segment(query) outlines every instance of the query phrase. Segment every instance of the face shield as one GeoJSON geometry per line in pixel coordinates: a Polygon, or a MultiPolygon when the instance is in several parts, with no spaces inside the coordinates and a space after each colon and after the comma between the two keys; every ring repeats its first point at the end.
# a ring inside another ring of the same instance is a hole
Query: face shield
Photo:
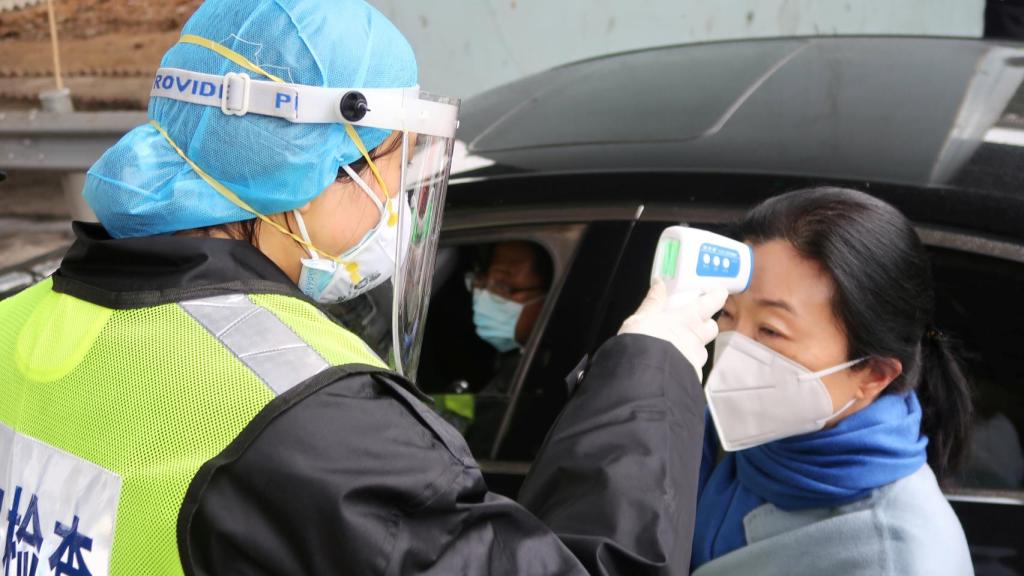
{"type": "MultiPolygon", "coordinates": [[[[393,339],[392,360],[397,371],[411,378],[416,373],[434,271],[434,263],[440,230],[455,138],[418,132],[414,138],[404,138],[402,147],[410,151],[402,176],[401,211],[399,225],[400,253],[396,259],[396,270],[393,280],[394,290],[392,322],[393,339]]],[[[457,107],[457,101],[421,94],[421,98],[445,106],[457,107]]]]}
{"type": "MultiPolygon", "coordinates": [[[[174,78],[170,81],[157,80],[150,95],[221,108],[224,115],[256,114],[275,117],[294,123],[343,124],[386,195],[380,223],[364,241],[381,232],[398,237],[387,250],[393,250],[393,272],[386,281],[373,281],[371,290],[351,290],[351,295],[332,309],[346,327],[358,334],[396,371],[412,379],[415,374],[426,315],[457,124],[458,100],[424,94],[417,88],[330,88],[286,83],[223,46],[208,41],[182,37],[186,41],[217,51],[237,64],[270,80],[253,79],[247,73],[208,74],[172,68],[160,68],[157,79],[174,78]],[[402,168],[398,191],[389,189],[353,126],[390,130],[401,133],[402,168]],[[209,87],[195,90],[180,90],[181,86],[209,87]]],[[[189,159],[160,125],[151,122],[194,171],[225,198],[306,247],[313,255],[322,254],[312,243],[257,211],[189,159]]],[[[324,258],[325,286],[341,278],[356,288],[362,280],[354,264],[343,255],[324,258]]]]}
{"type": "MultiPolygon", "coordinates": [[[[435,259],[454,143],[454,130],[458,105],[457,100],[417,92],[414,103],[405,107],[415,111],[405,125],[417,129],[401,131],[401,172],[399,190],[386,192],[394,208],[381,214],[381,226],[388,226],[387,218],[395,218],[394,269],[388,280],[364,293],[334,305],[332,311],[346,327],[355,332],[396,371],[411,379],[415,377],[431,291],[435,259]],[[444,123],[427,122],[431,118],[444,118],[444,123]]],[[[381,123],[373,127],[392,128],[381,123]]]]}
{"type": "MultiPolygon", "coordinates": [[[[452,137],[435,132],[403,132],[401,136],[401,168],[400,186],[393,196],[394,214],[397,218],[394,271],[388,280],[357,296],[329,306],[330,311],[349,329],[355,332],[396,371],[411,379],[415,378],[434,274],[436,253],[454,144],[452,137]]],[[[448,110],[457,110],[457,100],[420,93],[417,99],[439,105],[448,110]]]]}

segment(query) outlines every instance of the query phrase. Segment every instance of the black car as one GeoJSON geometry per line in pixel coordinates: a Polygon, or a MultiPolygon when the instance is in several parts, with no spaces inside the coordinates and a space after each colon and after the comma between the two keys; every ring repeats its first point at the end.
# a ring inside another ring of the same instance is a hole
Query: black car
{"type": "Polygon", "coordinates": [[[716,43],[645,50],[589,60],[550,70],[477,96],[465,103],[419,380],[430,394],[474,396],[480,409],[461,416],[490,432],[476,450],[493,488],[512,496],[568,395],[564,375],[614,332],[646,292],[656,240],[666,226],[682,222],[717,231],[764,197],[813,185],[840,185],[870,192],[896,205],[915,222],[930,251],[939,294],[938,325],[963,340],[975,389],[978,410],[971,462],[946,492],[967,533],[978,574],[1024,574],[1024,450],[1020,447],[1024,425],[1024,307],[1024,48],[1010,44],[979,40],[857,37],[785,39],[716,43]],[[498,399],[485,389],[494,352],[474,335],[465,272],[477,265],[481,251],[503,240],[530,241],[546,250],[555,273],[543,311],[510,381],[498,399]]]}

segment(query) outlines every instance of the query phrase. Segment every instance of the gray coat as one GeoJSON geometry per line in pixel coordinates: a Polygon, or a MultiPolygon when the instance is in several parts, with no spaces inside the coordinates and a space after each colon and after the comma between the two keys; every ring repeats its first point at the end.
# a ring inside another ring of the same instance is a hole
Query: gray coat
{"type": "Polygon", "coordinates": [[[744,528],[748,545],[702,566],[693,576],[743,575],[828,576],[864,575],[879,576],[927,575],[932,576],[970,576],[974,573],[965,536],[957,518],[941,491],[932,470],[926,465],[912,475],[874,491],[868,498],[843,507],[786,512],[769,503],[758,507],[744,518],[744,528]]]}

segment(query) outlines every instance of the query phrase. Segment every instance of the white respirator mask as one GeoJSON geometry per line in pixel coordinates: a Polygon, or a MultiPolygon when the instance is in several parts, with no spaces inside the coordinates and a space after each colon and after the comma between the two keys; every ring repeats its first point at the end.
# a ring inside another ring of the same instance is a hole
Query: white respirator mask
{"type": "Polygon", "coordinates": [[[821,430],[828,421],[849,409],[857,399],[852,399],[839,410],[834,412],[832,399],[822,379],[863,362],[865,358],[850,361],[825,370],[814,372],[759,343],[734,331],[720,333],[716,340],[714,366],[708,378],[705,391],[711,415],[723,448],[730,452],[750,448],[780,439],[821,430]]]}
{"type": "Polygon", "coordinates": [[[405,203],[389,198],[386,205],[358,174],[350,166],[342,166],[344,170],[357,186],[361,188],[374,203],[379,213],[379,220],[376,226],[368,232],[360,242],[341,256],[338,260],[321,257],[314,249],[302,216],[298,210],[293,211],[302,238],[306,243],[310,258],[303,258],[298,285],[301,291],[319,303],[330,304],[346,301],[372,290],[391,278],[398,262],[403,259],[408,248],[408,230],[404,231],[403,238],[399,237],[399,217],[395,210],[395,204],[399,204],[399,209],[407,213],[409,208],[405,203]]]}

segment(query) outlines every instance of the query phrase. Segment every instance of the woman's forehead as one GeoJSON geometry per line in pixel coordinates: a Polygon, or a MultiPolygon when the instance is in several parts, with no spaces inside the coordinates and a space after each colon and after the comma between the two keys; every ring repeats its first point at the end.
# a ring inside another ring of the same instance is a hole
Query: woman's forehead
{"type": "Polygon", "coordinates": [[[755,264],[750,288],[747,293],[751,302],[771,307],[782,308],[776,303],[783,303],[789,306],[797,316],[816,316],[822,309],[831,314],[831,305],[833,293],[833,282],[820,264],[801,255],[786,240],[773,240],[753,247],[755,264]]]}

